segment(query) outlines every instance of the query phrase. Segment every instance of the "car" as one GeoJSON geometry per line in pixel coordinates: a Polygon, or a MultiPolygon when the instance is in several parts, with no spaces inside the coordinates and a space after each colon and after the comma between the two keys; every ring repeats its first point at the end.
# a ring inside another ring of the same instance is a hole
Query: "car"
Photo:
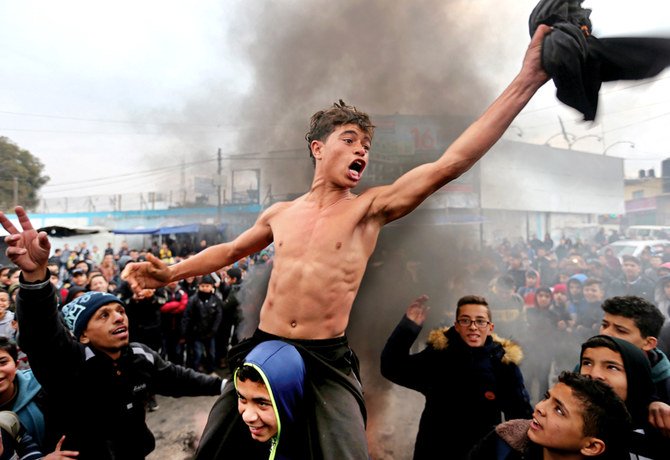
{"type": "Polygon", "coordinates": [[[648,225],[634,225],[627,228],[625,232],[627,238],[640,240],[663,239],[668,239],[670,236],[670,226],[648,225]]]}
{"type": "Polygon", "coordinates": [[[639,258],[645,248],[649,247],[653,254],[659,254],[663,252],[665,247],[670,247],[670,240],[660,239],[658,240],[619,240],[604,246],[598,250],[598,255],[604,255],[608,249],[612,249],[613,255],[617,257],[621,260],[621,257],[625,255],[632,255],[639,258]]]}

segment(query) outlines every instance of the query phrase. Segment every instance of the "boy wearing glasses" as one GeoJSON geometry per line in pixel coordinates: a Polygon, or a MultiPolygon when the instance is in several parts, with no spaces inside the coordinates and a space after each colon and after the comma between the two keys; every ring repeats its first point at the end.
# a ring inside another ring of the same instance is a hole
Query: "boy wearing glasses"
{"type": "Polygon", "coordinates": [[[450,446],[449,457],[456,459],[466,458],[470,449],[495,426],[501,422],[503,413],[507,420],[515,418],[530,418],[532,410],[519,366],[523,355],[520,345],[492,334],[494,327],[487,301],[480,296],[465,296],[458,300],[454,325],[436,329],[430,332],[425,350],[410,355],[410,349],[420,332],[427,315],[427,296],[421,296],[413,301],[386,343],[381,356],[381,374],[396,384],[421,392],[425,396],[426,402],[421,418],[414,451],[414,460],[433,458],[434,452],[444,450],[444,446],[450,446]]]}

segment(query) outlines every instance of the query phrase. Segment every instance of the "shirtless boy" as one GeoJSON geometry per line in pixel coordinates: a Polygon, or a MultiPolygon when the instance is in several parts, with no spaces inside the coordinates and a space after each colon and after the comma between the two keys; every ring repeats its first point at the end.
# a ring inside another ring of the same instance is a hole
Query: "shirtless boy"
{"type": "MultiPolygon", "coordinates": [[[[274,264],[266,297],[260,313],[260,323],[252,343],[242,343],[241,355],[255,343],[272,338],[288,339],[302,351],[311,349],[305,357],[310,382],[317,371],[319,384],[315,385],[317,418],[315,428],[324,458],[368,459],[365,435],[365,410],[358,380],[356,359],[347,346],[345,334],[352,306],[381,229],[386,224],[408,214],[430,195],[471,168],[502,135],[517,115],[548,78],[541,65],[540,54],[542,39],[552,29],[541,25],[531,41],[520,73],[478,120],[473,123],[436,161],[415,167],[390,185],[371,188],[356,196],[351,190],[358,184],[368,163],[374,128],[367,115],[341,103],[313,115],[306,138],[316,167],[310,191],[293,201],[276,203],[263,212],[254,225],[232,241],[214,246],[170,267],[149,254],[146,262],[128,264],[123,274],[134,289],[161,287],[172,281],[216,271],[246,255],[259,251],[274,242],[275,251],[274,264]],[[337,377],[321,374],[322,368],[314,361],[325,361],[340,369],[340,382],[332,383],[337,377]],[[313,347],[315,340],[321,341],[318,354],[313,347]],[[329,347],[324,358],[323,346],[329,347]]],[[[212,443],[221,445],[222,433],[215,434],[227,412],[216,408],[221,400],[213,408],[199,451],[200,458],[215,458],[220,449],[209,450],[212,443]]],[[[235,393],[230,390],[229,407],[236,407],[235,393]]]]}

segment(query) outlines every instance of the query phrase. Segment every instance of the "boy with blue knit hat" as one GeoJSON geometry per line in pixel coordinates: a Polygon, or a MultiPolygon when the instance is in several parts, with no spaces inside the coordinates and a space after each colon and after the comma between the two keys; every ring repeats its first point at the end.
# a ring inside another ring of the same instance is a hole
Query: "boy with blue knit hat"
{"type": "Polygon", "coordinates": [[[79,340],[90,320],[98,309],[109,304],[125,307],[122,301],[117,297],[111,294],[96,292],[87,292],[87,293],[73,300],[62,308],[61,313],[66,324],[73,334],[76,339],[79,340]]]}
{"type": "Polygon", "coordinates": [[[34,374],[47,394],[47,445],[55,445],[61,435],[65,435],[64,448],[79,451],[79,460],[143,459],[155,448],[155,440],[145,422],[146,404],[152,393],[176,397],[183,396],[216,395],[221,392],[222,382],[221,378],[201,374],[163,360],[160,355],[144,344],[129,342],[128,319],[123,301],[108,293],[88,292],[64,306],[59,314],[54,288],[47,267],[50,244],[46,233],[35,231],[24,210],[17,206],[16,213],[23,230],[19,232],[0,211],[0,222],[10,235],[5,240],[8,244],[7,256],[21,269],[21,287],[17,305],[17,315],[21,331],[20,345],[28,357],[34,374]]]}

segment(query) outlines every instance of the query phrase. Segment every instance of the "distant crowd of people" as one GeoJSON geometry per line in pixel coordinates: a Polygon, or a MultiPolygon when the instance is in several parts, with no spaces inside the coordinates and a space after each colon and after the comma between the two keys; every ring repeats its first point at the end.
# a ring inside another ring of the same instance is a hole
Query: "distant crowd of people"
{"type": "MultiPolygon", "coordinates": [[[[616,255],[608,244],[613,241],[612,234],[608,240],[602,230],[591,241],[574,241],[564,237],[556,244],[547,234],[543,241],[533,237],[526,241],[520,239],[514,243],[505,240],[495,248],[488,247],[481,251],[467,263],[453,291],[484,296],[496,314],[502,331],[522,338],[529,330],[538,337],[573,336],[578,342],[588,337],[600,327],[603,314],[601,307],[606,298],[621,296],[636,296],[656,305],[666,324],[670,318],[670,247],[657,248],[649,245],[637,255],[627,253],[616,255]]],[[[665,326],[659,337],[659,348],[667,354],[670,346],[669,329],[665,326]]]]}

